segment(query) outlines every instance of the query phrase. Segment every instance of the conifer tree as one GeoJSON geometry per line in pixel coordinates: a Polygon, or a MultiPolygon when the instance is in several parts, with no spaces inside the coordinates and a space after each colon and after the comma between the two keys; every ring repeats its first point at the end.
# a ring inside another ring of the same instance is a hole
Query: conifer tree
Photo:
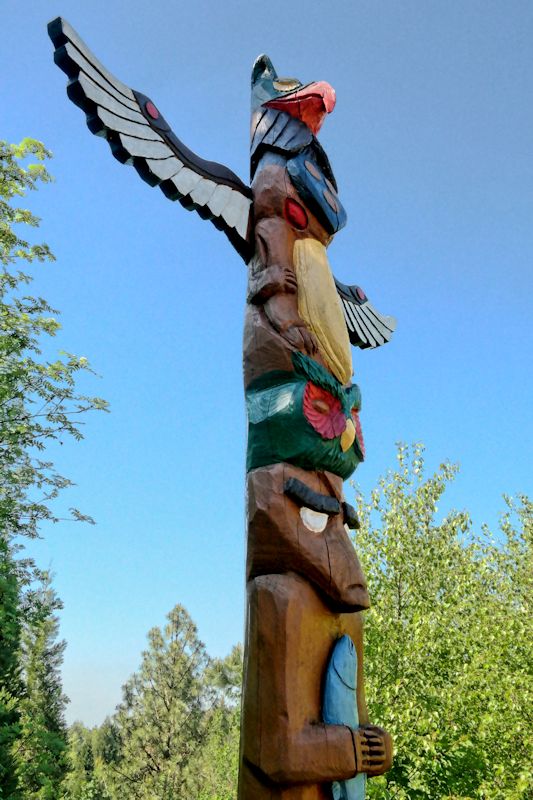
{"type": "Polygon", "coordinates": [[[113,800],[108,791],[105,777],[106,773],[105,767],[114,760],[116,753],[116,743],[112,744],[114,726],[107,719],[100,728],[89,729],[79,722],[74,723],[69,730],[68,743],[68,773],[63,784],[64,800],[113,800]]]}
{"type": "Polygon", "coordinates": [[[168,621],[163,630],[154,627],[148,634],[148,648],[143,654],[140,670],[132,676],[123,688],[123,699],[115,718],[121,743],[120,759],[111,767],[114,796],[120,800],[190,800],[193,777],[190,770],[205,738],[205,708],[211,704],[202,677],[208,661],[204,646],[198,637],[196,627],[185,609],[178,604],[167,616],[168,621]]]}
{"type": "Polygon", "coordinates": [[[202,800],[235,800],[238,774],[240,726],[240,711],[243,665],[243,649],[241,644],[235,646],[227,657],[222,659],[213,659],[205,673],[204,680],[213,699],[211,707],[206,710],[205,722],[206,738],[196,760],[193,772],[196,783],[195,797],[202,800]]]}
{"type": "Polygon", "coordinates": [[[59,623],[56,613],[62,606],[52,587],[49,573],[42,572],[38,587],[28,589],[25,595],[21,644],[21,662],[24,685],[24,694],[20,703],[20,716],[21,732],[17,747],[19,786],[25,799],[56,800],[67,768],[67,731],[64,715],[67,699],[62,690],[60,669],[62,664],[65,642],[57,640],[59,623]]]}
{"type": "Polygon", "coordinates": [[[17,760],[13,752],[13,746],[20,734],[20,720],[19,703],[22,691],[19,656],[21,620],[19,583],[16,566],[8,543],[0,536],[0,798],[14,800],[19,798],[16,770],[17,760]]]}

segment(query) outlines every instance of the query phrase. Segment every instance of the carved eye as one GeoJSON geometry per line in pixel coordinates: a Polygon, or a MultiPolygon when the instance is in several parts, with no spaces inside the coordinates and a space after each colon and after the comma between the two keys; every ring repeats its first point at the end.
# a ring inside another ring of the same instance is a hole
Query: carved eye
{"type": "Polygon", "coordinates": [[[326,415],[330,413],[330,407],[326,401],[318,399],[314,399],[312,403],[313,408],[319,412],[326,415]]]}
{"type": "Polygon", "coordinates": [[[291,198],[287,198],[285,202],[285,217],[290,224],[298,230],[302,230],[306,228],[308,224],[308,218],[305,209],[296,201],[291,198]]]}
{"type": "Polygon", "coordinates": [[[309,381],[305,387],[303,399],[303,407],[305,418],[316,431],[325,439],[334,439],[341,435],[345,429],[346,425],[345,415],[340,402],[327,391],[309,381]]]}
{"type": "Polygon", "coordinates": [[[290,91],[295,89],[301,85],[299,80],[294,78],[279,78],[273,81],[273,86],[276,91],[285,92],[290,91]]]}

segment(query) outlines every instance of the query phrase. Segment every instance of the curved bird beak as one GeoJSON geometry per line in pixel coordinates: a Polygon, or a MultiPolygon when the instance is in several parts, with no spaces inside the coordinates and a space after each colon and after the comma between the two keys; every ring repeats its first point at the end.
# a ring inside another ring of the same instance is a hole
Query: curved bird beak
{"type": "Polygon", "coordinates": [[[351,447],[354,442],[356,433],[355,427],[353,422],[351,418],[347,418],[345,429],[340,438],[340,443],[342,451],[345,452],[351,447]]]}
{"type": "Polygon", "coordinates": [[[335,105],[336,99],[335,91],[329,83],[322,81],[313,83],[265,103],[266,107],[284,111],[305,123],[316,136],[327,114],[331,113],[335,105]]]}

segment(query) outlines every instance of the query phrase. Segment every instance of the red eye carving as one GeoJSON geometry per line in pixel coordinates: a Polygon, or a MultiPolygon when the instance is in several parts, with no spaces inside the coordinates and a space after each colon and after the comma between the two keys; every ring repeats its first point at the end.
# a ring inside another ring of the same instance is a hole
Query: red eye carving
{"type": "Polygon", "coordinates": [[[322,414],[329,414],[331,410],[329,404],[322,399],[314,399],[311,404],[313,408],[322,414]]]}
{"type": "Polygon", "coordinates": [[[308,224],[308,218],[305,209],[296,201],[291,198],[287,198],[285,202],[284,213],[287,220],[292,226],[299,230],[302,230],[306,228],[308,224]]]}
{"type": "Polygon", "coordinates": [[[304,390],[303,405],[304,414],[307,420],[318,433],[325,439],[332,439],[341,435],[346,425],[346,419],[339,400],[323,389],[308,381],[304,390]]]}

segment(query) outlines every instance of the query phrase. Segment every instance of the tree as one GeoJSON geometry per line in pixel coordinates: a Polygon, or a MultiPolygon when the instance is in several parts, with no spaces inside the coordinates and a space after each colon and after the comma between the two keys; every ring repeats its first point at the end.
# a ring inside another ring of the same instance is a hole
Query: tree
{"type": "Polygon", "coordinates": [[[110,767],[113,778],[113,794],[118,798],[157,798],[161,800],[179,800],[191,797],[189,789],[192,779],[190,768],[205,739],[205,708],[209,703],[202,677],[208,661],[204,646],[198,638],[196,627],[183,607],[178,605],[167,616],[168,622],[164,629],[154,628],[148,633],[148,648],[143,654],[140,668],[123,687],[123,700],[115,717],[121,744],[120,759],[110,767]]]}
{"type": "Polygon", "coordinates": [[[79,800],[86,795],[86,789],[92,782],[94,778],[94,757],[91,731],[80,722],[75,722],[70,728],[68,734],[68,754],[69,768],[64,785],[65,795],[70,800],[79,800]]]}
{"type": "Polygon", "coordinates": [[[206,739],[197,757],[193,772],[196,783],[195,797],[199,800],[234,800],[236,796],[238,773],[240,725],[240,709],[243,663],[243,649],[241,644],[235,646],[226,658],[213,660],[206,671],[204,679],[213,700],[211,708],[207,709],[205,719],[206,739]]]}
{"type": "Polygon", "coordinates": [[[63,785],[64,795],[65,800],[111,800],[111,796],[108,791],[105,778],[105,767],[115,760],[116,750],[116,742],[114,738],[114,726],[107,719],[100,728],[89,729],[79,722],[74,723],[69,730],[68,742],[69,746],[68,753],[69,770],[63,785]]]}
{"type": "Polygon", "coordinates": [[[473,535],[471,520],[466,512],[451,511],[439,522],[436,508],[448,483],[455,477],[456,467],[444,463],[433,476],[424,477],[423,447],[399,447],[399,468],[382,479],[368,502],[359,496],[361,527],[355,543],[366,573],[373,606],[366,616],[366,674],[371,718],[392,732],[396,753],[393,769],[387,775],[369,782],[369,798],[402,800],[476,798],[488,800],[515,800],[533,796],[531,764],[533,631],[531,624],[532,529],[533,507],[526,497],[506,501],[508,509],[502,520],[500,538],[495,540],[485,528],[480,536],[473,535]]]}
{"type": "Polygon", "coordinates": [[[27,591],[25,596],[21,642],[21,662],[24,685],[24,691],[19,705],[21,734],[15,748],[18,762],[18,775],[19,787],[24,798],[39,800],[56,800],[67,768],[66,752],[67,746],[67,731],[64,715],[67,700],[62,690],[60,670],[62,664],[65,642],[57,640],[59,623],[55,612],[62,607],[52,587],[49,573],[42,572],[38,586],[27,591]]]}
{"type": "Polygon", "coordinates": [[[144,653],[141,668],[124,687],[124,701],[113,718],[105,720],[102,726],[89,730],[80,723],[73,724],[69,733],[69,772],[64,787],[66,800],[121,800],[125,798],[197,798],[201,800],[234,800],[237,785],[242,667],[242,645],[236,645],[225,659],[208,659],[187,612],[179,605],[171,612],[164,632],[154,628],[149,634],[149,649],[144,653]]]}
{"type": "Polygon", "coordinates": [[[120,760],[121,744],[120,735],[118,727],[114,719],[107,717],[99,728],[97,727],[92,730],[92,747],[94,755],[95,770],[95,774],[100,777],[105,777],[107,771],[109,771],[109,767],[114,765],[120,760]]]}
{"type": "MultiPolygon", "coordinates": [[[[42,521],[58,521],[51,502],[72,482],[59,474],[44,453],[48,444],[68,437],[81,438],[82,415],[89,410],[107,408],[103,399],[76,394],[76,373],[90,368],[86,359],[66,354],[51,362],[41,356],[42,338],[55,336],[60,327],[55,312],[44,299],[26,294],[32,276],[19,266],[54,260],[47,244],[31,243],[16,231],[37,227],[40,221],[30,211],[17,205],[17,199],[51,179],[43,163],[50,154],[40,142],[26,138],[19,146],[0,141],[0,621],[2,625],[0,636],[0,796],[5,800],[56,797],[63,769],[64,732],[62,720],[62,698],[58,670],[63,646],[54,641],[58,629],[54,614],[59,604],[48,583],[35,593],[34,582],[43,577],[30,558],[20,558],[21,537],[37,537],[42,521]]],[[[91,520],[75,509],[70,509],[73,520],[91,520]]]]}
{"type": "Polygon", "coordinates": [[[13,753],[13,746],[20,734],[20,717],[18,704],[22,691],[19,656],[21,625],[19,586],[16,565],[7,543],[0,538],[0,798],[18,798],[18,784],[16,776],[16,759],[13,753]]]}
{"type": "MultiPolygon", "coordinates": [[[[57,473],[51,462],[43,460],[41,455],[50,442],[63,440],[65,436],[82,438],[80,417],[89,410],[108,408],[101,398],[78,395],[75,390],[76,372],[90,369],[86,358],[66,354],[52,362],[41,358],[41,337],[55,336],[60,327],[56,318],[57,312],[42,298],[25,295],[25,289],[32,279],[28,273],[17,268],[20,263],[53,261],[54,257],[47,244],[31,244],[15,232],[15,225],[38,227],[39,219],[26,209],[11,205],[13,200],[36,188],[39,181],[50,182],[50,176],[42,162],[51,155],[39,141],[25,139],[19,146],[0,142],[0,475],[0,529],[5,540],[11,540],[17,536],[34,537],[38,535],[38,524],[44,520],[57,521],[49,502],[72,482],[57,473]],[[24,168],[21,162],[32,155],[39,161],[24,168]]],[[[87,519],[75,509],[71,509],[74,519],[87,519]]]]}

